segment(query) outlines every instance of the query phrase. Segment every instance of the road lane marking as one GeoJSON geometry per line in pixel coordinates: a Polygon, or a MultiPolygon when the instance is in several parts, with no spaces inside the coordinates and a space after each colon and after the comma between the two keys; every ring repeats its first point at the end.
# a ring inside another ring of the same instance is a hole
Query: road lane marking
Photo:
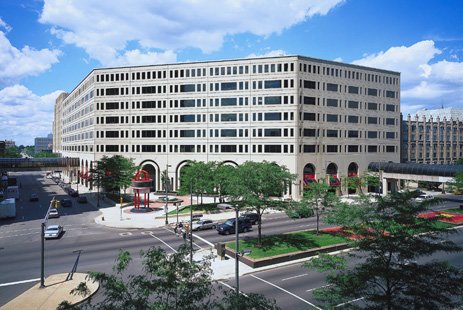
{"type": "Polygon", "coordinates": [[[330,285],[323,285],[325,286],[310,289],[306,290],[306,292],[310,292],[314,290],[324,288],[332,286],[330,285]]]}
{"type": "MultiPolygon", "coordinates": [[[[230,285],[222,281],[219,281],[217,282],[223,285],[232,290],[235,290],[235,287],[233,287],[230,285]]],[[[246,294],[241,291],[240,290],[240,294],[246,296],[244,297],[248,297],[248,295],[246,294]]]]}
{"type": "Polygon", "coordinates": [[[4,283],[0,284],[0,287],[15,285],[20,284],[33,282],[40,281],[40,278],[35,278],[37,279],[33,279],[18,281],[14,282],[4,283]]]}
{"type": "MultiPolygon", "coordinates": [[[[193,234],[193,239],[196,238],[197,238],[202,241],[211,246],[215,246],[212,243],[201,237],[195,234],[193,234]]],[[[162,227],[166,230],[174,234],[175,235],[176,235],[174,231],[164,227],[162,227]]],[[[203,248],[194,242],[192,243],[200,249],[204,249],[203,248]]]]}
{"type": "Polygon", "coordinates": [[[260,278],[256,276],[251,274],[250,276],[255,278],[276,288],[292,296],[313,307],[318,310],[322,310],[322,308],[320,308],[315,305],[291,292],[287,291],[287,290],[280,287],[270,282],[260,278]]]}
{"type": "Polygon", "coordinates": [[[164,244],[168,247],[173,251],[176,253],[177,253],[177,250],[176,250],[168,244],[159,238],[155,236],[153,236],[155,235],[151,233],[150,236],[152,236],[154,238],[158,240],[164,244]]]}
{"type": "Polygon", "coordinates": [[[285,281],[301,277],[308,275],[308,273],[304,273],[306,274],[303,274],[295,276],[282,279],[281,281],[285,281]]]}
{"type": "Polygon", "coordinates": [[[343,306],[347,304],[362,300],[364,299],[364,297],[360,297],[362,298],[359,298],[349,301],[339,304],[333,307],[336,307],[334,308],[338,307],[343,306]]]}
{"type": "Polygon", "coordinates": [[[119,233],[120,236],[130,236],[134,234],[130,232],[122,232],[124,233],[119,233]]]}

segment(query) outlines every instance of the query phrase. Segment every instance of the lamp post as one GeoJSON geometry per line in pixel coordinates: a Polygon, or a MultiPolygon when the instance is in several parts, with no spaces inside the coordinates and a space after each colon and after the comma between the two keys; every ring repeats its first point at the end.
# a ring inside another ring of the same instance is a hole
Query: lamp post
{"type": "Polygon", "coordinates": [[[168,225],[168,167],[170,167],[172,166],[167,164],[166,166],[165,175],[165,199],[166,203],[165,208],[165,224],[168,225]]]}
{"type": "Polygon", "coordinates": [[[239,304],[240,291],[239,288],[239,225],[238,221],[239,215],[239,210],[238,205],[235,205],[235,266],[236,292],[236,301],[237,309],[240,309],[239,304]]]}
{"type": "Polygon", "coordinates": [[[193,207],[192,196],[192,181],[190,178],[190,262],[192,265],[193,259],[193,242],[192,225],[192,211],[193,207]]]}
{"type": "Polygon", "coordinates": [[[52,206],[56,207],[56,201],[54,196],[53,198],[50,202],[50,204],[44,219],[42,223],[41,224],[41,273],[40,284],[40,288],[45,288],[44,277],[44,265],[45,256],[44,252],[45,252],[44,246],[45,234],[45,227],[48,220],[50,210],[52,206]]]}

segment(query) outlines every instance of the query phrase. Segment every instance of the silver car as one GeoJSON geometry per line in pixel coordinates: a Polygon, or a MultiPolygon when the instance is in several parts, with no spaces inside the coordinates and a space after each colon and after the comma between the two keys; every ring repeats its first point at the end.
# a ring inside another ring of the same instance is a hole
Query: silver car
{"type": "Polygon", "coordinates": [[[59,214],[58,210],[53,208],[51,210],[50,208],[49,215],[48,217],[51,218],[59,218],[60,215],[59,214]]]}
{"type": "Polygon", "coordinates": [[[204,219],[196,222],[193,222],[192,229],[194,231],[210,229],[215,229],[218,223],[208,219],[204,219]]]}
{"type": "Polygon", "coordinates": [[[61,234],[63,231],[63,227],[60,225],[50,225],[46,228],[45,235],[45,239],[54,239],[59,238],[61,234]]]}

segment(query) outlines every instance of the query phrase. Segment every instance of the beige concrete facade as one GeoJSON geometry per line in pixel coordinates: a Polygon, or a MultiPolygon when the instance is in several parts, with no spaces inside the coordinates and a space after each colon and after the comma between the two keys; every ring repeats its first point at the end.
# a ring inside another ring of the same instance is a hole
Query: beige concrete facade
{"type": "Polygon", "coordinates": [[[179,185],[180,170],[190,160],[223,162],[238,165],[246,161],[274,161],[298,175],[298,179],[288,190],[286,195],[296,198],[300,196],[304,183],[312,179],[326,178],[328,174],[339,178],[349,175],[362,174],[371,161],[400,161],[400,73],[299,56],[273,57],[118,68],[95,69],[61,102],[55,107],[55,116],[54,137],[59,138],[54,151],[70,157],[80,157],[82,165],[81,173],[85,174],[93,162],[106,155],[120,154],[134,159],[135,163],[153,173],[156,190],[161,189],[160,174],[167,167],[175,190],[179,185]]]}

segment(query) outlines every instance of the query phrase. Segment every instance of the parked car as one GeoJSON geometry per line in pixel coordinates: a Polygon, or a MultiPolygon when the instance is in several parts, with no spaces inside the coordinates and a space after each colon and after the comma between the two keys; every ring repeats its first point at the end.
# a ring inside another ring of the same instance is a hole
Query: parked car
{"type": "Polygon", "coordinates": [[[54,239],[59,238],[63,231],[63,227],[60,225],[50,225],[46,228],[45,235],[45,239],[54,239]]]}
{"type": "Polygon", "coordinates": [[[68,188],[67,192],[69,196],[74,197],[78,197],[79,195],[79,193],[75,190],[71,188],[68,188]]]}
{"type": "Polygon", "coordinates": [[[80,203],[87,203],[88,201],[86,196],[80,196],[77,198],[77,202],[80,203]]]}
{"type": "Polygon", "coordinates": [[[72,200],[68,199],[61,199],[60,204],[63,207],[72,207],[72,200]]]}
{"type": "Polygon", "coordinates": [[[420,195],[414,199],[416,200],[414,201],[421,202],[428,200],[433,199],[433,196],[431,195],[423,194],[425,195],[420,195]]]}
{"type": "Polygon", "coordinates": [[[60,216],[58,210],[54,208],[53,208],[51,209],[50,209],[48,218],[59,218],[60,216]]]}
{"type": "Polygon", "coordinates": [[[38,201],[39,199],[38,195],[35,193],[31,193],[30,197],[30,201],[38,201]]]}
{"type": "MultiPolygon", "coordinates": [[[[216,228],[219,234],[224,234],[226,235],[235,233],[235,223],[236,219],[232,218],[234,219],[229,219],[224,222],[223,224],[219,224],[216,228]]],[[[238,231],[239,233],[251,231],[252,229],[252,225],[250,220],[239,218],[238,221],[238,231]]]]}
{"type": "Polygon", "coordinates": [[[209,219],[203,219],[192,223],[192,230],[195,231],[210,229],[215,229],[218,223],[213,221],[209,219]]]}
{"type": "Polygon", "coordinates": [[[220,204],[218,204],[217,207],[219,209],[226,210],[233,209],[233,208],[230,204],[222,203],[220,204]]]}
{"type": "Polygon", "coordinates": [[[243,218],[251,221],[251,224],[254,225],[258,222],[259,216],[257,213],[245,213],[241,215],[240,218],[243,218]]]}
{"type": "Polygon", "coordinates": [[[410,193],[412,193],[412,197],[415,198],[416,198],[422,195],[426,195],[426,193],[419,189],[415,189],[417,190],[414,190],[410,193]]]}

